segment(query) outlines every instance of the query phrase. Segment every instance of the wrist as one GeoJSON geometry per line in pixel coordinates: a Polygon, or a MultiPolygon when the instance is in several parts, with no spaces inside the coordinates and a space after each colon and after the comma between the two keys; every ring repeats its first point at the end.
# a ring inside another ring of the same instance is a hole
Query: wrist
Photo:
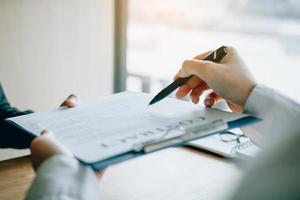
{"type": "Polygon", "coordinates": [[[245,91],[245,92],[243,96],[243,98],[240,105],[243,107],[244,107],[247,101],[253,90],[257,85],[257,83],[253,81],[251,82],[250,82],[246,88],[247,88],[245,91]]]}

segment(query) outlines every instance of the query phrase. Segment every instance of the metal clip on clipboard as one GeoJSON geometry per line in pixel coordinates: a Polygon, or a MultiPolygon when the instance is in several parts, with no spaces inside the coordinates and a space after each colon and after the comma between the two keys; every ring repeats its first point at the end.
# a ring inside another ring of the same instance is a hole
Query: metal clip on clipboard
{"type": "Polygon", "coordinates": [[[184,134],[170,138],[153,141],[146,142],[141,144],[134,145],[133,151],[138,152],[143,152],[147,153],[159,150],[165,148],[178,145],[181,145],[193,140],[212,134],[223,131],[228,129],[228,124],[223,120],[216,120],[211,122],[203,124],[203,123],[184,126],[181,126],[180,129],[184,131],[184,134]]]}

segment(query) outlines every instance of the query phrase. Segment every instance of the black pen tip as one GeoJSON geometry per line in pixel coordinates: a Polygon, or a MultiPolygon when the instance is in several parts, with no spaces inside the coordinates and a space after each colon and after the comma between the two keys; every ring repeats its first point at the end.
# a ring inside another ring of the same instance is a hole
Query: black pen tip
{"type": "Polygon", "coordinates": [[[151,105],[157,102],[155,98],[151,100],[148,105],[151,105]]]}

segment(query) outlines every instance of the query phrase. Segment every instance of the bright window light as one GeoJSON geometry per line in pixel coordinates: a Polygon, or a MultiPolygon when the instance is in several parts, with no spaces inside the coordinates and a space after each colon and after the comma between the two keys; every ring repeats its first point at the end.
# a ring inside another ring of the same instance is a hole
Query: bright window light
{"type": "Polygon", "coordinates": [[[276,89],[287,95],[300,100],[300,5],[297,0],[183,0],[129,0],[129,7],[127,65],[128,77],[133,74],[144,78],[150,85],[146,87],[137,87],[129,84],[136,84],[136,81],[127,81],[127,88],[134,88],[135,90],[155,93],[172,80],[174,74],[179,70],[183,60],[194,56],[205,51],[217,48],[222,45],[228,45],[236,47],[240,54],[256,77],[258,81],[276,89]]]}

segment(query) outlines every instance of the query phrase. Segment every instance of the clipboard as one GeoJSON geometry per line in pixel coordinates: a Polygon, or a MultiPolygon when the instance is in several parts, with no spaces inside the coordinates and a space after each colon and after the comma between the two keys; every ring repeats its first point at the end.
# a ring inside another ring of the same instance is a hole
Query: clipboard
{"type": "MultiPolygon", "coordinates": [[[[209,135],[255,123],[262,120],[254,116],[230,113],[213,109],[209,109],[205,111],[212,116],[209,121],[203,121],[199,120],[190,124],[182,124],[176,128],[177,131],[175,135],[171,134],[166,136],[148,140],[141,142],[135,142],[126,149],[121,151],[116,151],[114,155],[107,154],[101,157],[92,157],[97,159],[89,159],[81,154],[77,154],[70,149],[78,160],[82,163],[89,166],[96,171],[104,169],[111,165],[161,150],[170,147],[178,147],[185,146],[190,141],[209,135]],[[235,116],[226,120],[223,118],[218,118],[215,116],[222,116],[222,112],[225,115],[235,116]]],[[[96,107],[100,105],[105,106],[118,102],[124,102],[126,108],[132,104],[132,108],[128,108],[128,112],[133,108],[137,108],[137,110],[132,112],[131,115],[140,110],[145,109],[143,104],[149,100],[152,96],[148,94],[134,93],[127,93],[123,93],[112,95],[106,99],[99,101],[98,104],[94,104],[76,108],[62,110],[60,109],[51,111],[53,112],[51,116],[54,118],[61,115],[61,111],[63,115],[69,112],[75,112],[96,107]],[[134,102],[129,102],[133,99],[137,100],[134,102]]],[[[22,134],[28,134],[35,138],[43,129],[48,128],[46,127],[28,129],[28,123],[30,124],[36,118],[45,113],[41,112],[40,113],[30,114],[33,117],[27,116],[23,116],[16,118],[19,120],[10,119],[6,119],[5,123],[15,131],[18,130],[22,134]],[[19,122],[27,121],[25,124],[19,122]]],[[[157,112],[160,112],[163,107],[165,114],[170,114],[170,109],[176,108],[178,110],[190,110],[191,115],[200,108],[188,102],[184,102],[173,99],[166,99],[158,105],[157,112]]],[[[154,116],[154,118],[150,118],[149,123],[153,120],[155,120],[155,113],[149,113],[154,116]]],[[[94,154],[105,154],[98,149],[94,154]]],[[[127,119],[123,116],[122,120],[125,121],[129,119],[127,119]]],[[[177,116],[182,116],[180,112],[177,116]]],[[[164,114],[163,119],[167,119],[164,114]]],[[[171,113],[172,116],[175,113],[171,113]]],[[[130,128],[126,131],[131,130],[130,128]]]]}
{"type": "MultiPolygon", "coordinates": [[[[181,147],[185,146],[189,142],[206,136],[236,128],[238,128],[255,123],[261,121],[261,119],[253,116],[246,116],[245,117],[232,121],[226,123],[223,119],[213,121],[205,124],[195,124],[191,126],[182,126],[182,129],[185,133],[179,136],[173,137],[167,139],[163,139],[152,141],[150,141],[133,146],[132,150],[106,159],[91,163],[90,162],[86,162],[78,158],[77,158],[81,163],[85,165],[89,165],[93,170],[97,171],[102,170],[112,165],[141,156],[161,150],[172,147],[181,147]]],[[[27,134],[31,135],[33,139],[37,136],[33,134],[19,125],[9,120],[4,120],[8,127],[11,127],[11,130],[17,131],[20,134],[27,134]]]]}

